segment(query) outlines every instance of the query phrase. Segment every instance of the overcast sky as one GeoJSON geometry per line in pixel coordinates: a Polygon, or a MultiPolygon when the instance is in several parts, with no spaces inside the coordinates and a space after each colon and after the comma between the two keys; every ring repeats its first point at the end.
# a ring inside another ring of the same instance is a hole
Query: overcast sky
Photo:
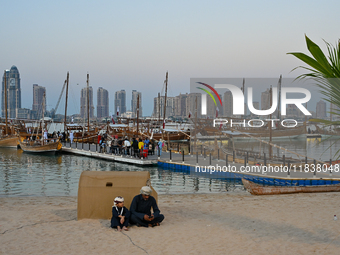
{"type": "MultiPolygon", "coordinates": [[[[339,39],[339,1],[301,1],[182,1],[115,1],[111,0],[83,1],[49,1],[2,1],[0,18],[1,28],[0,67],[4,70],[16,65],[21,75],[22,107],[31,109],[33,100],[32,85],[38,84],[47,88],[47,109],[55,108],[68,70],[70,74],[69,114],[80,112],[80,89],[86,86],[86,74],[90,74],[90,84],[94,90],[94,105],[96,105],[97,87],[103,87],[109,91],[110,103],[110,114],[114,111],[114,92],[125,88],[127,95],[127,109],[130,109],[131,91],[135,89],[142,92],[143,115],[151,115],[153,106],[153,99],[162,89],[166,71],[169,72],[168,96],[175,96],[181,93],[190,92],[190,78],[204,77],[213,78],[227,77],[246,78],[279,78],[280,74],[285,78],[298,76],[303,70],[290,71],[302,63],[286,52],[307,52],[304,36],[305,34],[325,50],[323,39],[333,44],[339,39]]],[[[307,107],[315,111],[316,102],[311,102],[307,107]]],[[[57,112],[63,113],[62,105],[57,112]]]]}

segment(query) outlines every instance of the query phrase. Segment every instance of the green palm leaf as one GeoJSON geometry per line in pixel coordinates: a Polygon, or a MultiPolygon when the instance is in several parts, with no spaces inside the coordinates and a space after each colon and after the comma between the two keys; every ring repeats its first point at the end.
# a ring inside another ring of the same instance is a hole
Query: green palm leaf
{"type": "MultiPolygon", "coordinates": [[[[320,89],[321,94],[324,96],[323,99],[331,104],[340,108],[340,39],[335,47],[327,42],[326,43],[328,54],[327,58],[318,45],[316,44],[306,36],[305,37],[308,51],[311,53],[312,57],[309,56],[303,53],[296,52],[286,53],[294,56],[299,59],[307,65],[307,67],[303,66],[299,66],[293,69],[301,68],[307,71],[307,72],[297,77],[296,79],[310,79],[314,80],[316,84],[320,89]]],[[[310,122],[318,122],[327,125],[340,126],[340,121],[333,121],[318,119],[311,119],[310,122]]],[[[340,111],[336,109],[331,109],[330,113],[336,115],[340,117],[340,111]]],[[[335,154],[340,156],[340,150],[335,154]]]]}

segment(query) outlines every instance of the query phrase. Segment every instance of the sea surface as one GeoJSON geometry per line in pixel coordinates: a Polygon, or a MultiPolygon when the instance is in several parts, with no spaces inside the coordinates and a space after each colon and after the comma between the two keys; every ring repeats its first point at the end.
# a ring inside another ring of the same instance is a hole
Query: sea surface
{"type": "MultiPolygon", "coordinates": [[[[77,196],[79,178],[82,171],[150,171],[151,183],[159,194],[226,192],[245,192],[243,187],[239,179],[214,179],[194,176],[177,170],[169,170],[156,167],[143,167],[127,164],[118,163],[97,159],[69,154],[43,155],[28,154],[19,149],[0,148],[0,197],[29,196],[77,196]]],[[[274,143],[296,153],[325,161],[333,160],[337,158],[336,152],[340,149],[340,140],[334,138],[332,139],[296,139],[280,141],[274,143]]],[[[268,146],[257,141],[249,140],[235,141],[235,148],[266,152],[268,151],[268,146]]],[[[297,156],[274,147],[273,154],[282,156],[285,152],[287,156],[297,156]]]]}
{"type": "Polygon", "coordinates": [[[69,154],[43,155],[28,154],[19,149],[8,149],[0,148],[0,197],[29,196],[77,196],[80,173],[84,171],[150,171],[151,184],[159,194],[194,193],[199,193],[239,191],[245,192],[239,179],[212,179],[194,176],[181,172],[154,167],[143,167],[127,164],[116,163],[114,162],[69,154]]]}

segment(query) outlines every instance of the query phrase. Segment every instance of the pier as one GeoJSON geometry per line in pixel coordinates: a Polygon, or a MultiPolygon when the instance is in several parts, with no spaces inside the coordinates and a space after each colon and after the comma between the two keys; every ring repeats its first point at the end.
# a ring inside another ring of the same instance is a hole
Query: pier
{"type": "MultiPolygon", "coordinates": [[[[281,162],[277,160],[271,161],[265,158],[257,159],[256,164],[247,157],[241,158],[236,158],[235,153],[230,154],[225,154],[219,151],[217,157],[209,153],[207,156],[206,152],[197,152],[193,154],[185,154],[181,152],[169,150],[170,151],[162,151],[160,158],[155,150],[155,155],[149,155],[145,158],[140,158],[134,155],[131,149],[128,154],[117,155],[110,153],[108,147],[105,152],[100,152],[100,147],[98,144],[78,143],[71,144],[68,142],[63,144],[62,152],[71,153],[77,155],[85,156],[117,162],[132,164],[140,166],[150,166],[152,165],[184,172],[188,174],[209,178],[233,178],[237,179],[246,178],[264,184],[280,185],[287,186],[299,184],[300,185],[318,185],[340,183],[339,163],[334,166],[330,171],[325,164],[319,166],[319,171],[312,171],[312,168],[306,171],[304,160],[291,162],[289,160],[281,162]]],[[[319,164],[309,162],[310,166],[319,164]]]]}

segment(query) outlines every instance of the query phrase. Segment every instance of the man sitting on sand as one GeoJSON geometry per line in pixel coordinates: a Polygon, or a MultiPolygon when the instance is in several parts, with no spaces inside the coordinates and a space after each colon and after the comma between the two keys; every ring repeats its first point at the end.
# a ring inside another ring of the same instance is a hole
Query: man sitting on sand
{"type": "Polygon", "coordinates": [[[132,201],[130,208],[130,220],[132,224],[136,224],[138,226],[150,227],[159,226],[164,219],[164,215],[160,214],[160,210],[158,208],[155,198],[151,196],[152,189],[148,186],[141,187],[140,195],[135,196],[132,201]],[[151,213],[151,206],[153,209],[153,213],[151,213]]]}

